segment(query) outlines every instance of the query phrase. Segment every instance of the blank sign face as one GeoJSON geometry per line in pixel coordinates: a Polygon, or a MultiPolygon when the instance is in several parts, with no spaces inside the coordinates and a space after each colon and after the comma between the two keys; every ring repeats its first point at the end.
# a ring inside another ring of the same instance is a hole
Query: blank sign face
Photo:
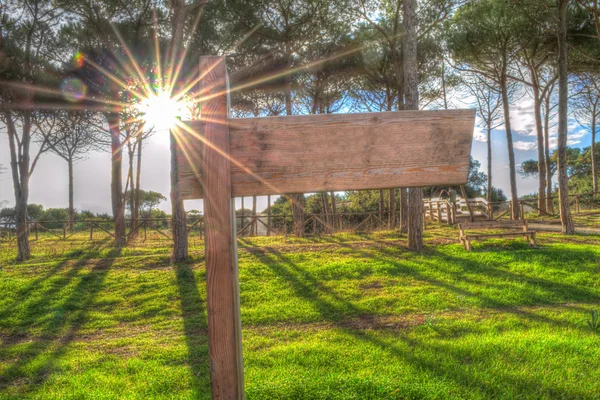
{"type": "MultiPolygon", "coordinates": [[[[240,119],[229,119],[232,196],[240,196],[390,188],[395,187],[417,187],[466,184],[467,179],[475,117],[475,110],[437,110],[433,111],[405,111],[374,113],[289,116],[240,119]]],[[[201,166],[204,149],[202,121],[186,122],[189,130],[180,132],[178,154],[180,187],[183,199],[200,199],[203,195],[201,166]]]]}

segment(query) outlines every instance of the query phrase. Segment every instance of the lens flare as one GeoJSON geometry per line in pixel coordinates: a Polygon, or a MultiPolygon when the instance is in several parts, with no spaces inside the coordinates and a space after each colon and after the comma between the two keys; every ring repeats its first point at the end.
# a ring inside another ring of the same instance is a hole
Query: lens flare
{"type": "Polygon", "coordinates": [[[83,67],[84,63],[84,55],[80,52],[78,52],[74,55],[73,59],[74,63],[77,68],[79,68],[83,67]]]}
{"type": "Polygon", "coordinates": [[[157,131],[173,129],[176,125],[178,120],[184,116],[185,108],[183,102],[174,100],[167,91],[161,91],[146,98],[141,101],[137,108],[143,115],[142,117],[148,126],[149,127],[154,127],[157,131]]]}
{"type": "Polygon", "coordinates": [[[76,102],[82,99],[86,96],[87,92],[87,86],[80,80],[76,78],[70,78],[62,81],[60,89],[65,99],[71,102],[76,102]]]}

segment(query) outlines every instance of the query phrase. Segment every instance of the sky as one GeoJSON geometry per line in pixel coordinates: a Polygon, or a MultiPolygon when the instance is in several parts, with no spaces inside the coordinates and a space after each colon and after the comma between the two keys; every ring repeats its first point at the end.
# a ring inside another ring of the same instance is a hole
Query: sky
{"type": "MultiPolygon", "coordinates": [[[[74,169],[74,202],[76,210],[89,210],[96,213],[111,213],[110,188],[110,152],[91,152],[88,158],[77,163],[74,169]]],[[[42,204],[46,208],[62,208],[68,206],[68,182],[67,165],[65,161],[52,153],[46,153],[41,157],[30,181],[30,203],[42,204]]],[[[144,190],[150,190],[162,193],[168,199],[170,188],[170,161],[168,132],[163,129],[148,139],[143,151],[141,186],[144,190]]],[[[511,119],[516,162],[517,166],[522,162],[529,159],[537,159],[535,126],[532,101],[525,98],[511,106],[511,119]]],[[[508,196],[510,189],[506,135],[503,125],[492,132],[493,186],[501,188],[508,196]]],[[[9,168],[10,162],[7,136],[4,129],[0,129],[0,164],[2,165],[0,177],[0,203],[4,206],[14,206],[14,195],[11,176],[9,168]]],[[[481,128],[476,127],[471,155],[481,163],[481,168],[485,173],[487,162],[486,138],[481,128]]],[[[585,147],[591,145],[591,135],[574,121],[569,122],[568,146],[585,147]]],[[[517,175],[518,196],[537,192],[537,180],[533,178],[526,179],[517,175]]],[[[202,200],[185,201],[185,209],[190,210],[202,210],[202,200]]],[[[551,150],[556,148],[556,126],[550,130],[551,150]]],[[[258,199],[258,211],[263,210],[266,206],[266,196],[258,199]]],[[[160,204],[159,208],[170,213],[170,202],[168,200],[160,204]]],[[[252,198],[246,198],[245,208],[250,208],[252,198]]],[[[125,182],[126,164],[126,157],[124,157],[123,182],[125,182]]],[[[236,199],[236,207],[240,208],[240,199],[236,199]]]]}

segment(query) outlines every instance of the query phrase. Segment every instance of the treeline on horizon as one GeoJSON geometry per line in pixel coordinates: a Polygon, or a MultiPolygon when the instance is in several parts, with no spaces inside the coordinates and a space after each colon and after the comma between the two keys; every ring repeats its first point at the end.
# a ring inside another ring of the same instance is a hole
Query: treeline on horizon
{"type": "MultiPolygon", "coordinates": [[[[154,130],[145,124],[138,107],[149,91],[166,90],[182,96],[189,118],[198,118],[198,58],[202,55],[226,55],[230,77],[232,112],[235,117],[405,110],[408,84],[405,80],[404,15],[406,2],[402,0],[306,0],[172,1],[138,0],[127,2],[108,0],[14,0],[4,2],[1,9],[0,64],[0,118],[8,135],[11,155],[10,171],[15,187],[15,218],[24,228],[19,240],[20,254],[27,254],[26,228],[29,181],[42,154],[53,151],[69,164],[69,218],[75,219],[73,182],[77,162],[96,149],[111,150],[111,194],[117,246],[125,244],[125,212],[128,207],[133,220],[140,218],[142,205],[140,181],[143,145],[154,130]],[[121,172],[125,167],[127,179],[122,183],[121,172]]],[[[600,21],[595,0],[420,0],[415,2],[419,109],[453,109],[471,99],[488,146],[486,181],[480,192],[493,200],[493,130],[503,128],[506,136],[511,189],[507,196],[517,202],[516,174],[520,173],[538,178],[538,207],[541,212],[553,211],[553,159],[566,158],[566,125],[559,129],[557,154],[551,153],[555,140],[551,133],[562,110],[592,133],[592,147],[581,154],[595,154],[595,131],[600,109],[599,99],[600,21]],[[511,107],[526,97],[534,100],[536,160],[516,167],[510,118],[511,107]],[[567,80],[563,90],[559,91],[562,76],[567,80]]],[[[407,190],[390,189],[386,196],[389,209],[407,213],[407,190]]],[[[589,166],[577,174],[592,183],[572,187],[598,190],[596,157],[589,157],[589,166]]],[[[303,225],[304,194],[289,195],[301,207],[293,208],[297,228],[303,225]]],[[[335,195],[323,192],[324,204],[335,204],[335,195]]],[[[183,209],[182,202],[174,201],[174,216],[183,209]]],[[[518,218],[518,208],[514,207],[512,218],[518,218]]]]}

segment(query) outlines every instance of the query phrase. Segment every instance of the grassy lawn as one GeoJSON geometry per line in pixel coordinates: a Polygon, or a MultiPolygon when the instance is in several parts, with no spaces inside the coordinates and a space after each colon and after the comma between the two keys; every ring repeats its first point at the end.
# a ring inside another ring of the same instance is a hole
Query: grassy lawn
{"type": "MultiPolygon", "coordinates": [[[[443,227],[426,231],[427,250],[419,254],[406,251],[406,240],[388,232],[365,235],[344,234],[312,239],[260,238],[239,240],[240,279],[246,392],[248,399],[299,399],[546,398],[551,399],[600,398],[600,337],[587,326],[591,310],[600,309],[600,236],[538,235],[539,248],[530,249],[524,240],[475,242],[473,252],[468,253],[457,243],[455,230],[443,227]]],[[[210,398],[203,254],[201,241],[193,241],[191,262],[170,266],[168,241],[140,242],[116,252],[107,239],[89,242],[83,236],[66,241],[45,238],[33,244],[33,259],[26,263],[14,264],[14,250],[4,244],[0,248],[0,398],[94,398],[210,398]]]]}

